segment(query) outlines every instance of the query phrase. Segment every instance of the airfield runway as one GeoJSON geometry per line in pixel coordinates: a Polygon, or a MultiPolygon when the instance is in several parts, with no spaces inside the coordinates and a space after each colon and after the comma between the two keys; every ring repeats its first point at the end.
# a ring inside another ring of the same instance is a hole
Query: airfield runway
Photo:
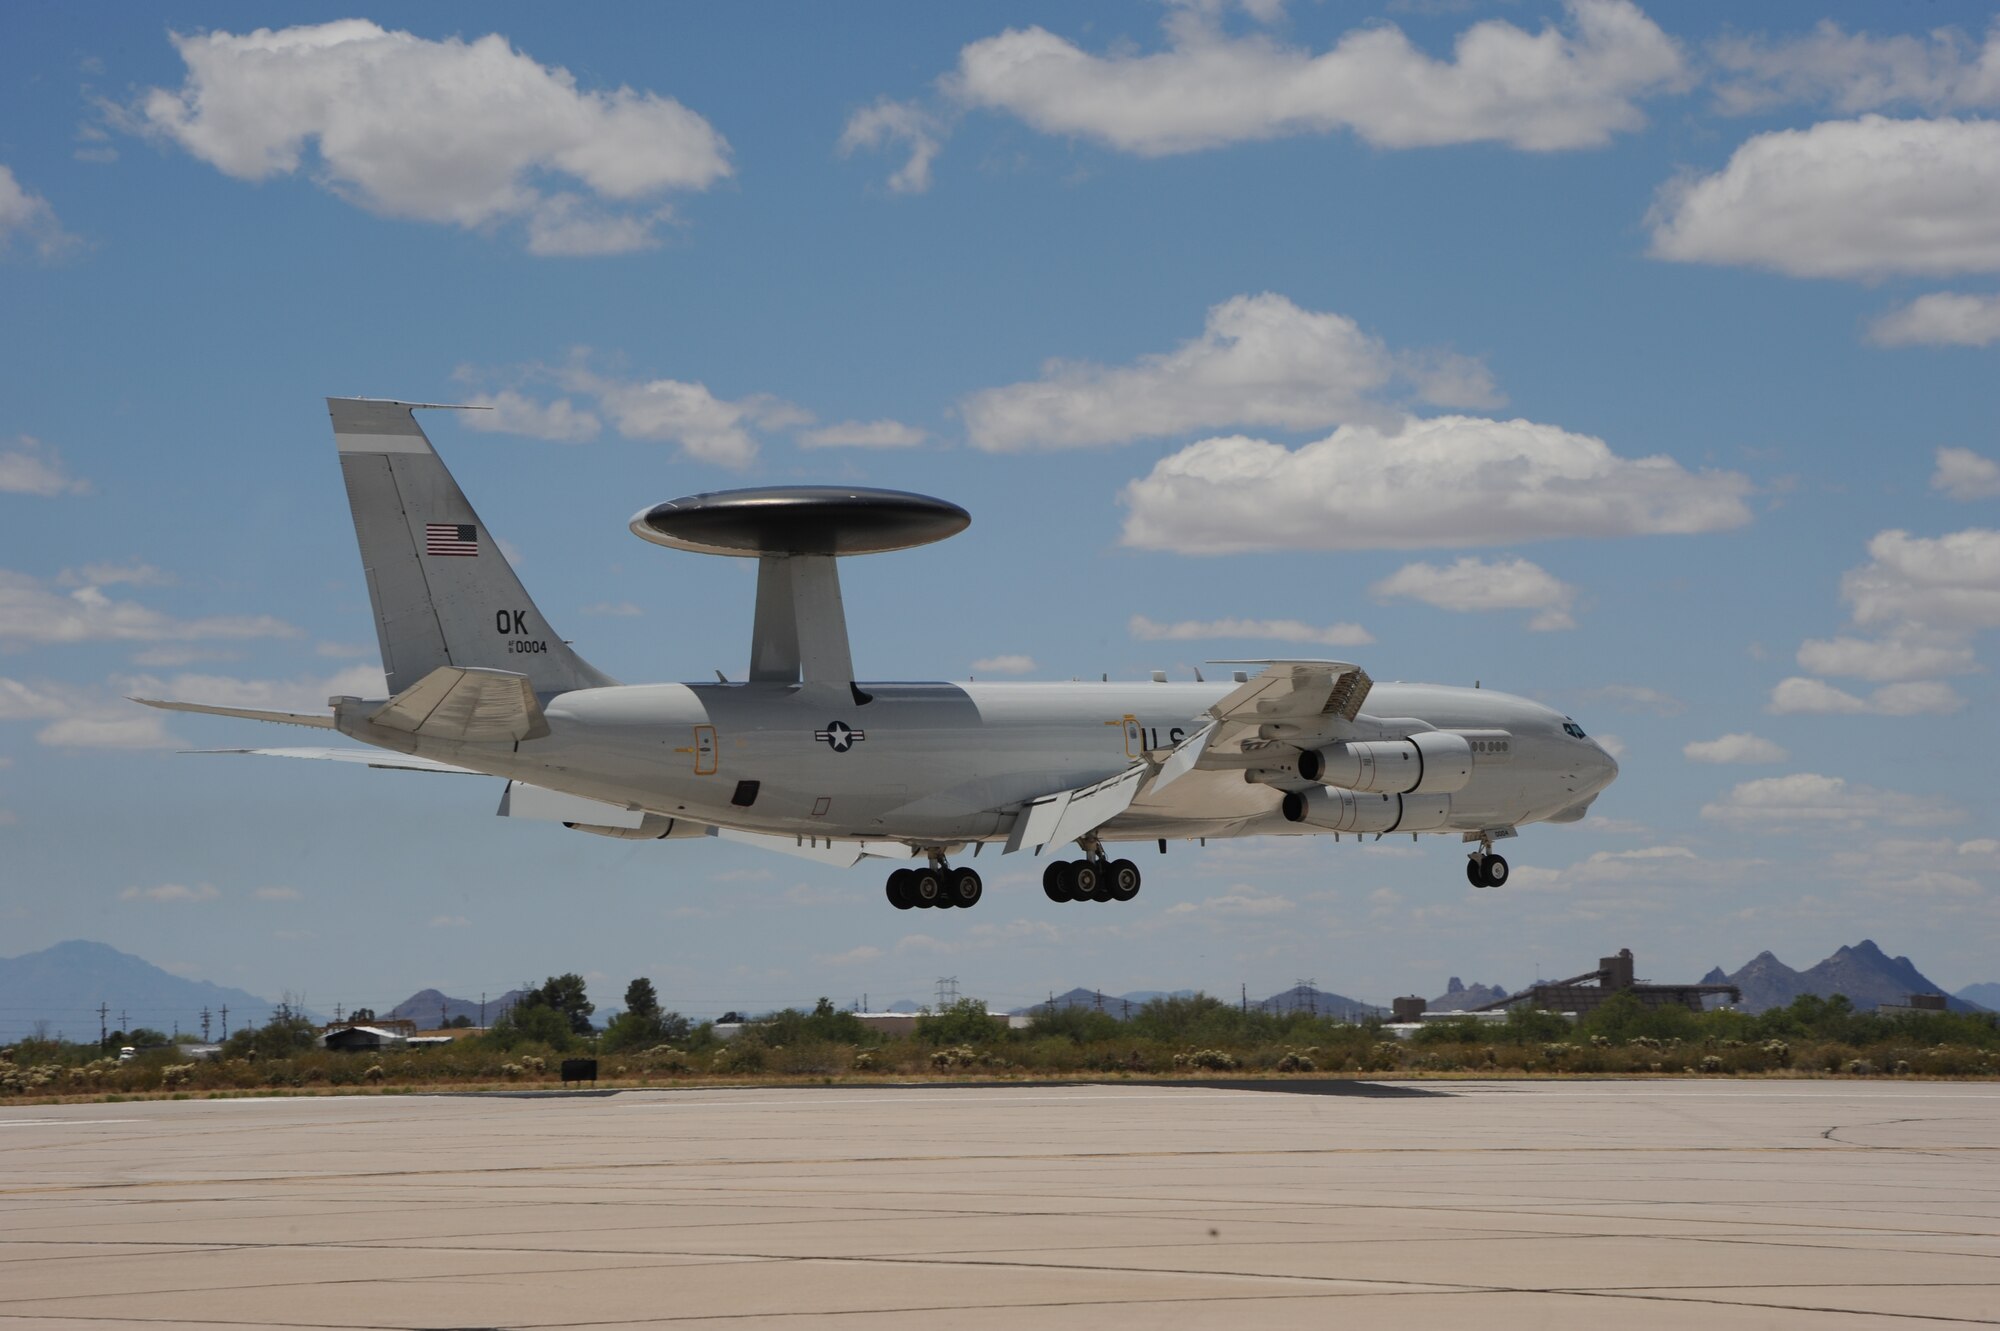
{"type": "Polygon", "coordinates": [[[330,1327],[806,1326],[933,1327],[1468,1327],[1773,1328],[2000,1323],[2000,1085],[1689,1081],[1532,1082],[1337,1088],[1334,1094],[1143,1085],[755,1088],[564,1097],[402,1096],[125,1103],[0,1109],[0,1326],[243,1325],[330,1327]]]}

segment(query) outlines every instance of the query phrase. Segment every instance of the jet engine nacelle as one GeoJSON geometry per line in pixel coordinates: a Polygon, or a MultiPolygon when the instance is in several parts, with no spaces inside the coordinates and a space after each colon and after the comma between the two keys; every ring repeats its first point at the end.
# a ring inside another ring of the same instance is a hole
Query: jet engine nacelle
{"type": "Polygon", "coordinates": [[[710,829],[707,825],[647,812],[638,827],[628,828],[571,822],[562,824],[567,828],[596,835],[625,840],[684,839],[710,835],[710,829]]]}
{"type": "Polygon", "coordinates": [[[1410,795],[1360,792],[1350,789],[1323,786],[1285,794],[1281,807],[1284,819],[1336,832],[1375,833],[1434,831],[1443,829],[1451,818],[1449,795],[1410,795]]]}
{"type": "Polygon", "coordinates": [[[1442,731],[1424,731],[1402,740],[1345,742],[1301,753],[1298,765],[1300,775],[1310,780],[1358,792],[1400,794],[1448,794],[1462,790],[1470,781],[1473,768],[1473,745],[1461,734],[1442,731]]]}

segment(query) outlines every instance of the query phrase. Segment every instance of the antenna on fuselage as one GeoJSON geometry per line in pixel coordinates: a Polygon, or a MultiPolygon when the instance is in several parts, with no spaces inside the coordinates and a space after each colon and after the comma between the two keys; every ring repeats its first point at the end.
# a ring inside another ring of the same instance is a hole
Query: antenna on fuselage
{"type": "Polygon", "coordinates": [[[758,559],[749,682],[845,686],[857,706],[873,699],[856,685],[836,561],[843,556],[907,549],[947,538],[969,526],[971,516],[956,504],[907,492],[849,487],[802,486],[757,488],[701,494],[658,504],[634,516],[628,527],[651,543],[699,553],[758,559]]]}

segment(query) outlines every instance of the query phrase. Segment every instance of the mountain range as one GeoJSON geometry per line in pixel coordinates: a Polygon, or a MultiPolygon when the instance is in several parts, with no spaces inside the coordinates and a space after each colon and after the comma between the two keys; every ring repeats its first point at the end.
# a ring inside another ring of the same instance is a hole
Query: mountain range
{"type": "MultiPolygon", "coordinates": [[[[107,1009],[103,1023],[110,1029],[146,1027],[166,1032],[200,1032],[203,1009],[209,1011],[211,1035],[221,1038],[225,1017],[230,1031],[266,1022],[277,1004],[247,991],[180,977],[136,956],[94,941],[70,940],[36,952],[0,960],[0,1045],[44,1031],[74,1040],[93,1040],[99,1031],[99,1004],[107,1009]]],[[[1800,972],[1765,950],[1732,974],[1715,967],[1703,980],[1738,984],[1746,1011],[1786,1005],[1801,994],[1846,994],[1858,1009],[1905,1002],[1910,994],[1943,992],[1906,957],[1886,955],[1872,940],[1863,940],[1800,972]]],[[[1380,1013],[1377,1006],[1306,984],[1249,1002],[1266,1011],[1311,1010],[1335,1015],[1380,1013]]],[[[409,1018],[425,1028],[461,1016],[480,1022],[480,1002],[424,988],[388,1011],[387,1016],[409,1018]]],[[[1112,995],[1081,987],[1054,996],[1057,1007],[1098,1007],[1123,1018],[1155,998],[1192,997],[1195,990],[1139,990],[1112,995]]],[[[1507,995],[1499,986],[1464,983],[1452,976],[1444,994],[1428,1003],[1432,1011],[1472,1008],[1507,995]]],[[[1956,1011],[2000,1009],[2000,982],[1969,985],[1947,1000],[1956,1011]]],[[[489,1023],[519,996],[513,991],[488,998],[484,1013],[489,1023]]],[[[919,1005],[904,999],[881,1010],[917,1010],[919,1005]]],[[[1016,1009],[1016,1015],[1030,1015],[1045,1004],[1016,1009]]]]}
{"type": "Polygon", "coordinates": [[[33,953],[0,960],[0,1044],[43,1033],[79,1041],[94,1041],[100,1033],[100,1004],[106,1009],[102,1019],[104,1030],[147,1028],[164,1032],[201,1032],[204,1008],[210,1013],[210,1034],[220,1039],[225,1023],[230,1030],[267,1022],[276,1004],[243,990],[179,977],[134,955],[97,942],[72,939],[33,953]]]}
{"type": "MultiPolygon", "coordinates": [[[[1946,992],[1920,972],[1906,956],[1887,956],[1873,940],[1864,939],[1860,944],[1840,947],[1833,955],[1802,971],[1789,967],[1766,949],[1733,973],[1724,973],[1719,965],[1703,978],[1705,983],[1732,983],[1742,991],[1742,1008],[1753,1013],[1786,1005],[1803,994],[1827,997],[1843,993],[1859,1010],[1868,1011],[1884,1003],[1903,1004],[1911,994],[1933,994],[1946,992]]],[[[1957,1011],[1984,1010],[1968,989],[1965,994],[1946,997],[1949,1009],[1957,1011]]],[[[1986,984],[1971,987],[1982,992],[2000,989],[2000,985],[1986,984]]]]}

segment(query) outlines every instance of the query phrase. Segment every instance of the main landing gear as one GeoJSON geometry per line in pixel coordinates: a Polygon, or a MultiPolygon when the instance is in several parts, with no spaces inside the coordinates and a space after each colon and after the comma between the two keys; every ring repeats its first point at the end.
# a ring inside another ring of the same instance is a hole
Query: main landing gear
{"type": "Polygon", "coordinates": [[[889,875],[885,892],[890,903],[899,910],[915,908],[969,908],[977,904],[983,894],[983,883],[976,871],[968,867],[953,869],[947,865],[941,855],[933,855],[930,866],[922,869],[897,869],[889,875]]]}
{"type": "Polygon", "coordinates": [[[1509,866],[1505,858],[1491,852],[1490,847],[1469,855],[1466,870],[1468,880],[1474,888],[1500,887],[1505,884],[1509,875],[1509,866]]]}
{"type": "Polygon", "coordinates": [[[1072,861],[1054,861],[1046,867],[1043,879],[1044,892],[1054,902],[1090,901],[1099,902],[1129,901],[1140,892],[1142,875],[1136,865],[1129,859],[1107,861],[1100,855],[1090,858],[1072,861]]]}

